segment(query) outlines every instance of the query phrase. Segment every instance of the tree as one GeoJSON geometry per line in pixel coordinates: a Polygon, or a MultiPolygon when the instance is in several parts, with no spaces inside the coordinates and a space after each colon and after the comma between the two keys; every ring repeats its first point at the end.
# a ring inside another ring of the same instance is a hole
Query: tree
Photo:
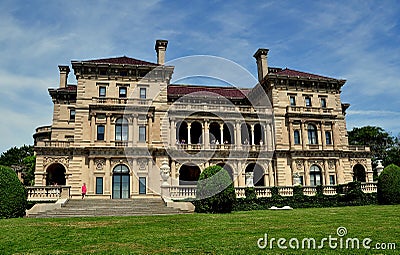
{"type": "Polygon", "coordinates": [[[36,158],[34,155],[34,151],[33,146],[29,145],[24,145],[20,147],[13,147],[4,152],[0,156],[0,165],[7,166],[22,172],[24,180],[24,185],[33,185],[34,178],[34,174],[36,158]]]}
{"type": "Polygon", "coordinates": [[[394,138],[390,136],[390,134],[380,127],[370,126],[367,126],[359,128],[353,128],[353,130],[348,132],[349,145],[354,145],[369,146],[371,150],[372,156],[372,161],[374,162],[379,159],[383,159],[383,164],[386,165],[390,164],[388,157],[388,152],[394,144],[394,138]]]}
{"type": "Polygon", "coordinates": [[[206,168],[201,174],[197,186],[197,192],[196,196],[197,200],[194,203],[196,212],[217,213],[229,213],[232,211],[233,205],[236,199],[234,187],[231,179],[227,171],[221,167],[217,165],[206,168]]]}

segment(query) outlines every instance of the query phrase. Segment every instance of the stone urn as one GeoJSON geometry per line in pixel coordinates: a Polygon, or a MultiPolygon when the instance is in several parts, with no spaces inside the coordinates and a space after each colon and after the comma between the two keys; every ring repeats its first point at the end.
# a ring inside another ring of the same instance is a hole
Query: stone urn
{"type": "Polygon", "coordinates": [[[161,187],[165,187],[169,186],[168,182],[167,182],[170,175],[170,168],[167,161],[165,160],[164,160],[160,169],[160,173],[162,180],[162,182],[161,187]]]}

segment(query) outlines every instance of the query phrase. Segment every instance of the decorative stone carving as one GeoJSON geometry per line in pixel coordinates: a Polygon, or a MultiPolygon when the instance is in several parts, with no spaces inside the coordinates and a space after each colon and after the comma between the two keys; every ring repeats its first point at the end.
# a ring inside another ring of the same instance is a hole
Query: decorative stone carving
{"type": "Polygon", "coordinates": [[[136,160],[138,161],[137,162],[139,170],[146,170],[147,164],[148,164],[148,160],[145,158],[140,158],[136,160]]]}
{"type": "Polygon", "coordinates": [[[69,167],[69,158],[67,157],[44,157],[43,162],[43,166],[46,166],[53,163],[58,163],[62,164],[67,167],[69,167]]]}
{"type": "Polygon", "coordinates": [[[254,187],[254,181],[253,183],[254,173],[252,172],[247,172],[245,173],[246,181],[246,187],[254,187]]]}
{"type": "Polygon", "coordinates": [[[367,165],[367,160],[364,158],[352,158],[351,160],[350,158],[350,162],[352,169],[355,165],[360,164],[364,166],[367,165]]]}
{"type": "Polygon", "coordinates": [[[162,163],[162,166],[160,168],[160,173],[163,183],[162,181],[161,187],[165,187],[169,186],[168,182],[167,182],[170,175],[170,168],[167,161],[165,159],[162,163]]]}
{"type": "Polygon", "coordinates": [[[95,162],[96,170],[103,170],[105,164],[105,160],[103,159],[96,159],[95,162]]]}
{"type": "Polygon", "coordinates": [[[297,170],[301,171],[302,169],[303,171],[303,161],[301,160],[296,160],[295,162],[297,170]]]}
{"type": "Polygon", "coordinates": [[[113,169],[116,165],[120,164],[124,164],[129,166],[130,165],[127,160],[128,159],[112,159],[111,161],[111,165],[113,169]]]}
{"type": "Polygon", "coordinates": [[[329,170],[334,170],[335,168],[335,161],[333,160],[328,160],[328,166],[329,170]]]}

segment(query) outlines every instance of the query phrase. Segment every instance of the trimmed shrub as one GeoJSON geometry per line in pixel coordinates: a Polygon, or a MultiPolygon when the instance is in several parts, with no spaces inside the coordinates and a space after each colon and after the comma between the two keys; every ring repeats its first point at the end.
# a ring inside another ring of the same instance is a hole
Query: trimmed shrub
{"type": "Polygon", "coordinates": [[[27,204],[27,197],[25,189],[15,173],[12,169],[8,167],[0,166],[0,218],[9,218],[24,217],[27,204]]]}
{"type": "Polygon", "coordinates": [[[294,186],[293,189],[293,196],[302,196],[304,195],[303,188],[302,186],[298,185],[296,186],[294,186]]]}
{"type": "Polygon", "coordinates": [[[198,199],[192,202],[195,206],[195,211],[203,213],[229,213],[232,211],[233,205],[236,199],[234,187],[231,178],[226,170],[219,166],[215,165],[207,168],[201,173],[197,186],[197,191],[196,198],[198,199]]]}
{"type": "Polygon", "coordinates": [[[245,190],[245,196],[246,200],[253,200],[257,199],[257,194],[256,196],[255,188],[253,187],[246,187],[245,190]]]}
{"type": "Polygon", "coordinates": [[[400,167],[393,164],[391,164],[384,169],[378,178],[377,190],[378,196],[378,202],[381,204],[400,204],[400,167]]]}

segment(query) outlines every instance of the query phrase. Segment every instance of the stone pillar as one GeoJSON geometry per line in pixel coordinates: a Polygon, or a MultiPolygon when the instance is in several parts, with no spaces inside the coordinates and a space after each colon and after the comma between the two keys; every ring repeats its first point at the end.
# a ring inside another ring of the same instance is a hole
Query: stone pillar
{"type": "Polygon", "coordinates": [[[95,181],[94,170],[95,168],[94,163],[94,159],[90,158],[92,159],[89,159],[89,166],[88,183],[87,182],[88,189],[88,193],[90,194],[94,194],[95,192],[95,181]]]}
{"type": "MultiPolygon", "coordinates": [[[[324,183],[321,184],[324,185],[330,185],[329,169],[329,167],[328,160],[324,160],[324,183]]],[[[323,179],[322,177],[321,179],[323,179]]]]}
{"type": "Polygon", "coordinates": [[[112,175],[112,171],[110,162],[110,158],[106,158],[105,168],[104,183],[104,194],[109,195],[111,195],[112,183],[111,184],[112,175]]]}
{"type": "Polygon", "coordinates": [[[170,146],[171,146],[175,147],[176,145],[176,126],[175,119],[170,119],[170,146]]]}
{"type": "MultiPolygon", "coordinates": [[[[131,118],[131,121],[129,123],[129,128],[128,137],[128,141],[131,140],[133,144],[134,127],[133,120],[135,118],[131,118]]],[[[129,147],[129,142],[128,145],[129,147]]]]}
{"type": "Polygon", "coordinates": [[[111,113],[107,113],[106,116],[106,142],[108,145],[111,141],[111,113]]]}
{"type": "Polygon", "coordinates": [[[205,149],[209,149],[210,147],[209,126],[208,120],[205,120],[203,124],[203,128],[204,132],[203,131],[204,136],[203,140],[205,147],[205,149]]]}
{"type": "Polygon", "coordinates": [[[294,136],[293,123],[291,120],[289,123],[289,145],[292,150],[293,148],[295,143],[294,142],[294,136]]]}
{"type": "Polygon", "coordinates": [[[191,123],[187,123],[187,134],[188,132],[187,136],[188,134],[187,143],[188,145],[191,144],[191,123]]]}
{"type": "Polygon", "coordinates": [[[317,132],[316,130],[317,138],[317,142],[319,146],[322,144],[322,136],[320,135],[318,135],[318,128],[321,133],[322,125],[323,124],[319,123],[317,125],[317,132]]]}
{"type": "Polygon", "coordinates": [[[220,144],[224,144],[223,133],[223,129],[224,131],[223,126],[225,124],[221,123],[223,124],[220,124],[220,144]]]}
{"type": "Polygon", "coordinates": [[[96,135],[96,128],[95,119],[95,115],[93,112],[91,115],[91,143],[95,143],[93,142],[97,139],[95,137],[96,135]]]}
{"type": "Polygon", "coordinates": [[[132,142],[134,147],[137,143],[138,139],[138,135],[139,131],[138,130],[139,128],[137,122],[138,116],[139,115],[135,114],[133,116],[133,126],[134,130],[132,136],[132,142]]]}
{"type": "Polygon", "coordinates": [[[265,147],[270,146],[267,142],[267,126],[265,123],[263,126],[263,132],[264,130],[263,135],[263,142],[265,147]]]}
{"type": "Polygon", "coordinates": [[[337,128],[337,126],[334,121],[332,124],[332,133],[333,139],[332,137],[333,144],[333,148],[336,150],[338,147],[339,143],[340,139],[339,141],[339,136],[337,128]]]}
{"type": "Polygon", "coordinates": [[[323,122],[325,121],[321,122],[321,135],[322,145],[322,149],[325,150],[326,148],[326,143],[325,128],[325,122],[323,122]]]}
{"type": "Polygon", "coordinates": [[[235,127],[236,133],[236,137],[235,141],[236,147],[237,149],[241,149],[241,125],[239,121],[237,121],[236,124],[236,129],[235,127]]]}
{"type": "Polygon", "coordinates": [[[251,139],[250,143],[251,145],[255,145],[255,141],[253,140],[255,140],[254,129],[254,124],[251,124],[251,139]]]}
{"type": "Polygon", "coordinates": [[[266,128],[267,126],[267,139],[266,144],[267,142],[267,147],[268,151],[272,151],[273,149],[272,132],[271,123],[267,123],[266,128]]]}
{"type": "Polygon", "coordinates": [[[151,114],[149,114],[148,117],[148,132],[147,130],[146,135],[148,138],[148,144],[150,145],[152,142],[152,134],[153,128],[152,130],[153,122],[153,117],[155,117],[151,114]]]}
{"type": "Polygon", "coordinates": [[[309,169],[309,165],[308,160],[304,160],[304,181],[303,179],[305,186],[310,186],[310,180],[309,169]]]}
{"type": "Polygon", "coordinates": [[[270,179],[269,182],[270,187],[276,186],[275,185],[275,181],[273,167],[273,163],[271,160],[268,164],[269,178],[270,179]]]}
{"type": "Polygon", "coordinates": [[[300,125],[301,125],[301,129],[302,143],[302,149],[305,150],[306,150],[307,146],[307,132],[305,126],[305,122],[302,121],[300,125]]]}

